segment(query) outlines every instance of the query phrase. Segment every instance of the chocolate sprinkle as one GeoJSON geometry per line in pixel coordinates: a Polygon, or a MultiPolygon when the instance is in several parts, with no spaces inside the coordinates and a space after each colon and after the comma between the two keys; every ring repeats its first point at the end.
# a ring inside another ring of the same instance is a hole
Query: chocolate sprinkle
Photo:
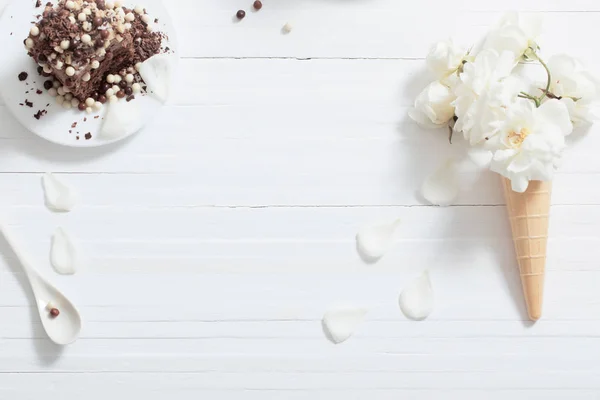
{"type": "Polygon", "coordinates": [[[90,140],[92,138],[92,134],[89,132],[85,134],[85,138],[86,140],[90,140]]]}
{"type": "Polygon", "coordinates": [[[21,81],[25,81],[28,77],[28,73],[24,72],[22,72],[18,75],[18,79],[21,81]]]}
{"type": "Polygon", "coordinates": [[[40,118],[47,114],[47,111],[45,110],[38,110],[38,111],[35,115],[34,113],[34,118],[36,118],[38,120],[42,119],[40,118]]]}

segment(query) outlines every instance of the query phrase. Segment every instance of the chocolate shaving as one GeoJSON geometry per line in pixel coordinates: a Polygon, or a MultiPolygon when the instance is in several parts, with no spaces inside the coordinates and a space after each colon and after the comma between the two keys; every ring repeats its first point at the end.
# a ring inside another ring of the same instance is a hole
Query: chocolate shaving
{"type": "Polygon", "coordinates": [[[34,118],[36,118],[38,120],[42,119],[40,118],[47,114],[47,111],[45,110],[38,110],[38,111],[35,115],[34,113],[34,118]]]}

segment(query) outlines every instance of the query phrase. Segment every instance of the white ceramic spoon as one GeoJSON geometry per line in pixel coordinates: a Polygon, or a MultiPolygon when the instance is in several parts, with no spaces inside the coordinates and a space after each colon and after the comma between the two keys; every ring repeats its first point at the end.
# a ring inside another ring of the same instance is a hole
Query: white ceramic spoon
{"type": "Polygon", "coordinates": [[[75,307],[59,290],[54,287],[37,272],[30,261],[28,255],[19,249],[14,238],[4,225],[0,221],[0,231],[19,260],[22,267],[25,272],[33,292],[42,324],[49,338],[58,345],[66,345],[73,342],[78,338],[81,328],[81,318],[79,313],[75,307]],[[60,313],[57,317],[52,317],[48,308],[48,304],[52,304],[54,308],[58,309],[60,313]]]}

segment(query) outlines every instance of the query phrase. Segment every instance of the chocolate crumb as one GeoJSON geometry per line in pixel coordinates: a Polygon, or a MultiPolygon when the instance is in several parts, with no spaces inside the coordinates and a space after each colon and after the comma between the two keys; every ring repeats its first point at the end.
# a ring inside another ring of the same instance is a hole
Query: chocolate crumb
{"type": "Polygon", "coordinates": [[[71,128],[76,128],[77,124],[77,122],[74,122],[71,126],[71,128]]]}
{"type": "Polygon", "coordinates": [[[86,140],[90,140],[92,138],[92,134],[89,132],[85,134],[85,138],[86,140]]]}
{"type": "Polygon", "coordinates": [[[127,102],[131,102],[130,101],[135,99],[135,96],[133,95],[131,95],[127,97],[126,100],[127,102]]]}
{"type": "Polygon", "coordinates": [[[36,94],[40,95],[44,92],[43,91],[38,89],[37,91],[36,89],[36,94]]]}
{"type": "Polygon", "coordinates": [[[22,72],[18,75],[18,79],[21,81],[25,81],[28,77],[28,73],[24,72],[22,72]]]}
{"type": "Polygon", "coordinates": [[[84,120],[82,121],[87,122],[87,117],[84,117],[84,120]]]}
{"type": "Polygon", "coordinates": [[[47,114],[47,111],[45,110],[38,110],[38,111],[35,115],[34,113],[34,118],[36,118],[38,120],[42,119],[40,118],[47,114]]]}
{"type": "Polygon", "coordinates": [[[41,0],[37,0],[35,6],[37,8],[41,7],[42,3],[41,4],[41,0]]]}
{"type": "Polygon", "coordinates": [[[29,101],[26,98],[25,103],[25,105],[31,108],[33,108],[33,103],[29,101]]]}

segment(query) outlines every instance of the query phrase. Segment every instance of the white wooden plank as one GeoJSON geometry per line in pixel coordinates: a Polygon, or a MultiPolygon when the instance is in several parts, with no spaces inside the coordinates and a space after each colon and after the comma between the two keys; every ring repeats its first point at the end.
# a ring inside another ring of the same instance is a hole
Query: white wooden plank
{"type": "MultiPolygon", "coordinates": [[[[80,394],[97,392],[107,393],[107,386],[112,391],[126,388],[131,391],[153,392],[153,390],[170,391],[209,389],[288,390],[369,389],[463,389],[467,387],[474,389],[551,389],[555,388],[570,389],[599,389],[594,372],[573,372],[567,371],[522,373],[517,372],[497,373],[475,372],[467,374],[444,372],[434,374],[417,372],[404,374],[390,373],[363,374],[355,373],[325,375],[317,373],[289,374],[279,373],[255,373],[233,374],[226,373],[200,374],[185,373],[171,374],[157,374],[153,373],[128,376],[124,381],[120,373],[94,374],[78,374],[76,387],[72,385],[73,376],[68,374],[42,374],[36,377],[36,391],[52,390],[69,385],[71,394],[76,391],[80,394]]],[[[21,387],[32,378],[26,374],[3,374],[0,378],[0,394],[14,394],[16,389],[21,387]]]]}
{"type": "Polygon", "coordinates": [[[201,6],[193,0],[187,0],[171,7],[178,24],[183,45],[181,54],[185,57],[281,57],[304,58],[423,58],[432,43],[452,36],[468,48],[499,20],[505,10],[536,11],[548,11],[569,10],[569,13],[545,13],[546,27],[542,40],[543,50],[548,54],[567,51],[591,59],[595,58],[587,50],[585,41],[572,41],[569,37],[586,37],[594,27],[595,15],[587,10],[599,11],[598,5],[589,0],[582,3],[509,0],[501,5],[491,2],[468,1],[458,4],[432,0],[413,3],[408,7],[399,7],[394,0],[382,0],[340,4],[336,1],[304,2],[283,1],[267,3],[259,13],[249,13],[245,20],[239,23],[232,18],[239,8],[248,9],[250,4],[243,0],[231,2],[207,2],[201,6]],[[282,26],[288,21],[294,24],[293,33],[286,35],[281,33],[282,26]],[[220,40],[205,40],[216,36],[220,40]],[[561,30],[552,28],[561,25],[561,30]]]}

